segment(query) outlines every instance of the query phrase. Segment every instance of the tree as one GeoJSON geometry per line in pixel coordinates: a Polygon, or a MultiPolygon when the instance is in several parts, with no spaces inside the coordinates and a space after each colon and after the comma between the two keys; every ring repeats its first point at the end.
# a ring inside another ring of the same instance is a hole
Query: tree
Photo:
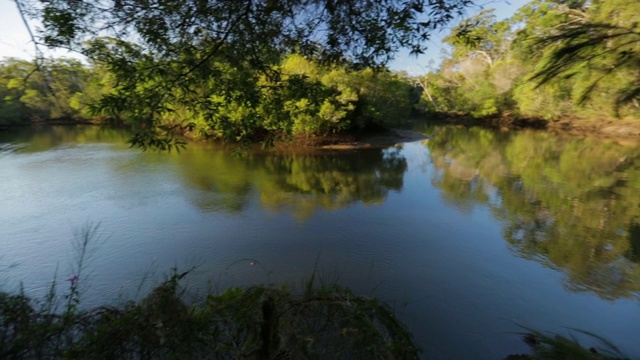
{"type": "Polygon", "coordinates": [[[450,46],[449,56],[443,60],[439,73],[425,77],[424,80],[431,83],[431,88],[422,85],[429,102],[442,111],[464,112],[478,117],[497,114],[505,109],[508,96],[514,79],[520,75],[519,67],[513,64],[510,49],[513,35],[509,22],[496,20],[493,10],[485,10],[474,16],[464,20],[453,28],[450,34],[443,41],[450,46]]]}
{"type": "Polygon", "coordinates": [[[460,112],[477,117],[507,112],[522,116],[552,120],[566,116],[579,117],[640,117],[640,22],[636,20],[640,7],[640,2],[633,0],[596,1],[576,0],[532,0],[506,21],[497,21],[491,10],[486,10],[459,23],[444,40],[451,47],[439,70],[425,77],[429,84],[426,95],[432,109],[436,103],[439,111],[460,112]]]}
{"type": "Polygon", "coordinates": [[[598,0],[594,1],[549,1],[553,6],[553,11],[565,20],[551,30],[537,42],[546,53],[532,78],[542,84],[567,79],[574,81],[573,98],[582,105],[588,100],[597,104],[596,106],[612,108],[616,115],[620,115],[624,107],[637,113],[640,109],[640,22],[637,17],[640,12],[640,2],[632,0],[598,0]]]}
{"type": "Polygon", "coordinates": [[[74,49],[104,65],[114,74],[116,85],[112,93],[102,98],[99,108],[116,116],[125,113],[138,132],[132,142],[139,146],[172,147],[171,131],[176,127],[159,127],[161,118],[178,107],[201,116],[207,122],[218,116],[215,104],[208,100],[210,93],[236,99],[248,108],[257,108],[261,103],[259,92],[261,78],[277,79],[279,75],[273,68],[286,54],[297,53],[325,64],[346,64],[356,68],[385,65],[400,47],[409,47],[413,53],[423,52],[431,31],[440,28],[470,4],[472,0],[351,0],[345,1],[323,0],[240,0],[236,1],[216,0],[185,1],[171,0],[125,0],[105,1],[49,0],[39,1],[17,0],[44,24],[38,39],[48,46],[74,49]]]}
{"type": "Polygon", "coordinates": [[[90,68],[76,60],[62,58],[54,59],[40,59],[37,65],[38,71],[34,71],[34,64],[28,61],[11,58],[0,60],[0,123],[19,123],[25,121],[55,119],[65,119],[84,120],[89,118],[88,103],[95,99],[99,98],[100,94],[107,89],[104,85],[98,83],[99,78],[104,75],[100,68],[94,67],[90,68]]]}

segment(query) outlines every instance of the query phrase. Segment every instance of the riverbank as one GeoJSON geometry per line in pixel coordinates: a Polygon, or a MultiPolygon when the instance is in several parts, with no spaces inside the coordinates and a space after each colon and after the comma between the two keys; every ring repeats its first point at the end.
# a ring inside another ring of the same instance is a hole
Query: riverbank
{"type": "Polygon", "coordinates": [[[467,115],[438,113],[440,114],[424,115],[425,120],[433,123],[458,125],[467,126],[478,126],[497,129],[503,131],[526,129],[532,129],[548,131],[553,133],[560,134],[609,138],[629,138],[640,139],[640,119],[606,119],[569,117],[556,120],[548,120],[536,118],[518,118],[508,114],[478,118],[467,115]]]}
{"type": "MultiPolygon", "coordinates": [[[[79,275],[69,278],[70,290],[64,297],[56,297],[55,286],[46,300],[38,302],[21,293],[13,294],[0,291],[0,358],[49,358],[53,359],[130,358],[164,359],[169,358],[233,358],[256,359],[295,358],[376,358],[419,359],[422,351],[414,342],[413,336],[398,319],[390,306],[374,298],[356,295],[348,289],[337,285],[315,286],[314,275],[305,284],[305,290],[296,295],[284,286],[278,287],[259,285],[243,288],[234,287],[217,294],[208,294],[201,302],[186,302],[186,289],[179,283],[189,272],[179,273],[175,273],[139,302],[131,301],[118,305],[104,305],[90,309],[80,310],[79,275]]],[[[599,335],[576,329],[568,336],[524,328],[520,335],[532,352],[506,355],[505,360],[574,359],[627,359],[616,346],[599,335]],[[575,338],[575,334],[587,336],[597,346],[584,346],[575,338]]]]}
{"type": "MultiPolygon", "coordinates": [[[[635,141],[640,140],[640,120],[628,119],[596,119],[566,118],[555,121],[529,118],[516,118],[509,115],[480,118],[476,118],[466,115],[444,114],[438,114],[434,116],[426,115],[420,119],[415,119],[413,123],[423,121],[431,124],[452,125],[489,128],[501,131],[514,131],[530,129],[549,132],[554,134],[587,137],[592,137],[635,141]]],[[[321,137],[297,138],[290,142],[276,143],[275,150],[293,151],[304,149],[345,150],[371,148],[382,148],[401,143],[425,140],[429,138],[427,135],[413,130],[393,128],[385,131],[352,135],[336,135],[321,137]]]]}
{"type": "MultiPolygon", "coordinates": [[[[431,124],[454,125],[469,127],[476,126],[504,131],[514,131],[528,129],[547,131],[554,134],[615,139],[621,139],[640,140],[640,120],[632,119],[587,119],[574,117],[555,120],[548,120],[532,118],[517,118],[507,114],[506,115],[477,118],[468,115],[439,113],[437,114],[426,114],[412,121],[414,123],[423,121],[431,124]]],[[[428,136],[420,132],[406,129],[390,128],[392,129],[352,134],[336,134],[321,136],[297,136],[292,139],[275,142],[269,149],[278,152],[292,152],[326,150],[347,150],[373,148],[383,148],[400,143],[427,140],[428,136]]],[[[57,119],[49,121],[38,121],[8,124],[0,124],[0,131],[5,130],[20,129],[29,127],[38,128],[49,126],[63,126],[104,125],[104,119],[88,120],[57,119]]],[[[189,134],[185,134],[187,139],[194,140],[189,134]]],[[[121,128],[124,124],[113,124],[121,128]]]]}

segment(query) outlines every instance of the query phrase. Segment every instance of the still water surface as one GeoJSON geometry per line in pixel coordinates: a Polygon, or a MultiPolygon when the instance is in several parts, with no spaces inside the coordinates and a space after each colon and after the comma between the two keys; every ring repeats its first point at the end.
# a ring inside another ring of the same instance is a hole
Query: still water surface
{"type": "Polygon", "coordinates": [[[198,266],[187,282],[194,291],[262,283],[298,285],[316,270],[325,281],[334,281],[390,302],[424,349],[424,359],[495,359],[528,350],[515,333],[522,330],[518,325],[565,333],[568,326],[598,333],[615,342],[629,357],[640,355],[640,145],[606,140],[566,138],[538,132],[499,133],[488,130],[447,127],[425,128],[429,140],[380,149],[288,155],[226,149],[192,143],[181,154],[145,152],[127,148],[124,132],[84,128],[56,128],[0,133],[0,284],[4,290],[16,289],[22,281],[28,294],[42,295],[56,274],[61,288],[70,274],[71,238],[87,224],[100,224],[103,243],[94,249],[84,295],[87,306],[134,297],[143,278],[160,279],[174,266],[181,269],[198,266]]]}

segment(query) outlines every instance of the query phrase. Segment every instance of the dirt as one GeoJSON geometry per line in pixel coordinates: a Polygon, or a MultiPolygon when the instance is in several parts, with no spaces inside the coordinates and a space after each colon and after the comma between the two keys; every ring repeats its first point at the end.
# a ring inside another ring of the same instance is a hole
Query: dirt
{"type": "Polygon", "coordinates": [[[461,125],[468,126],[480,126],[499,129],[504,131],[518,129],[534,129],[545,130],[553,133],[584,136],[626,139],[640,139],[640,119],[616,119],[584,118],[570,117],[557,120],[548,120],[532,118],[516,118],[508,114],[501,115],[482,118],[474,118],[469,116],[461,115],[440,114],[436,116],[435,121],[440,123],[461,125]]]}
{"type": "Polygon", "coordinates": [[[634,138],[640,138],[640,120],[618,119],[611,120],[595,119],[565,119],[558,121],[553,121],[548,124],[547,129],[556,132],[584,135],[591,135],[607,137],[634,138]]]}

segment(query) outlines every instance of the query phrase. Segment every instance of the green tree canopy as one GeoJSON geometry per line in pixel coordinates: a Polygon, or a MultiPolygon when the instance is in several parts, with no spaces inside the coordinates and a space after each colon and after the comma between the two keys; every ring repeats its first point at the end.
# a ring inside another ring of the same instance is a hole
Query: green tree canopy
{"type": "Polygon", "coordinates": [[[89,115],[88,103],[98,98],[101,92],[106,91],[105,87],[99,83],[104,74],[97,67],[90,69],[77,60],[61,58],[55,59],[42,59],[38,71],[34,71],[34,64],[29,61],[12,58],[0,60],[0,124],[6,124],[19,123],[25,121],[52,119],[63,119],[86,120],[89,115]]]}
{"type": "Polygon", "coordinates": [[[424,51],[431,32],[444,26],[472,0],[351,0],[345,1],[323,0],[240,0],[236,1],[216,0],[187,1],[169,0],[131,0],[97,1],[60,0],[52,1],[18,0],[18,4],[44,25],[38,39],[47,46],[73,49],[106,66],[114,75],[115,87],[113,93],[103,97],[97,110],[115,115],[124,113],[139,133],[133,140],[137,145],[164,147],[171,145],[171,127],[159,127],[162,117],[177,110],[198,114],[207,122],[222,117],[217,110],[219,103],[210,99],[211,93],[230,99],[251,110],[262,105],[262,87],[267,86],[287,86],[279,83],[279,73],[274,68],[284,56],[295,52],[324,64],[349,64],[352,68],[385,65],[400,48],[409,48],[414,54],[424,51]],[[265,76],[272,82],[264,84],[265,76]]]}
{"type": "Polygon", "coordinates": [[[485,10],[459,23],[443,41],[449,46],[447,55],[438,71],[430,73],[420,81],[425,92],[426,108],[449,112],[460,112],[478,117],[503,113],[514,113],[520,116],[554,120],[562,117],[619,118],[624,117],[637,118],[640,114],[640,27],[637,15],[640,11],[640,2],[633,0],[592,1],[576,0],[532,0],[516,12],[510,19],[498,21],[491,10],[485,10]]]}
{"type": "Polygon", "coordinates": [[[581,104],[597,93],[614,99],[616,111],[623,105],[634,101],[637,108],[640,95],[640,23],[637,18],[640,11],[640,2],[625,0],[598,0],[594,1],[555,1],[554,11],[565,18],[564,22],[552,29],[540,41],[546,54],[533,78],[543,83],[547,83],[555,79],[576,78],[574,95],[581,104]]]}

